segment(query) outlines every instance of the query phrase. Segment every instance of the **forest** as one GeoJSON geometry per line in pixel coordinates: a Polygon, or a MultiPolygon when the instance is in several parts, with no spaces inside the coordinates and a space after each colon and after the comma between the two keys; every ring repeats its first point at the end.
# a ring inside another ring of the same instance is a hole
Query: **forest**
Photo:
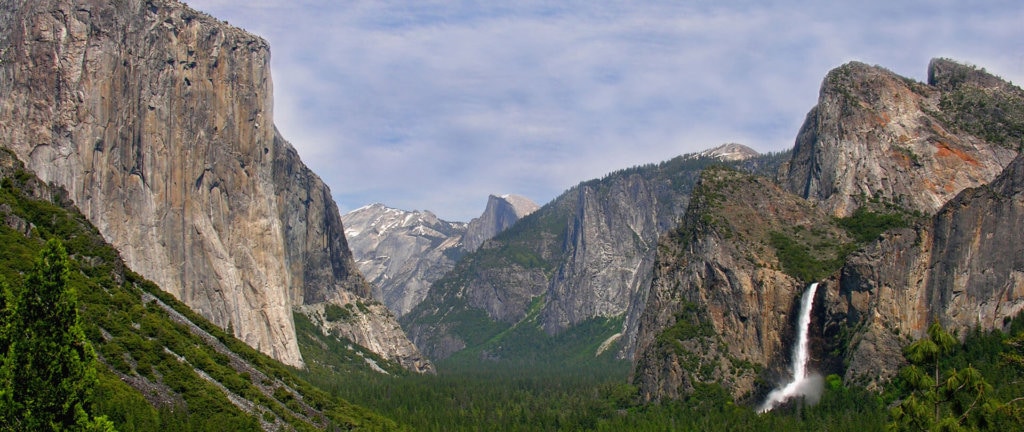
{"type": "MultiPolygon", "coordinates": [[[[700,385],[683,400],[643,401],[630,381],[630,363],[615,358],[612,349],[599,356],[572,356],[573,352],[594,353],[592,341],[622,325],[618,320],[596,320],[580,327],[588,331],[544,339],[543,332],[523,328],[503,333],[500,346],[483,345],[493,356],[472,349],[438,363],[438,375],[414,375],[340,338],[322,336],[310,323],[296,319],[307,370],[290,368],[261,355],[202,318],[151,283],[130,272],[79,213],[73,212],[61,191],[50,191],[17,165],[6,173],[0,187],[0,209],[6,221],[0,228],[0,288],[0,429],[7,430],[251,430],[399,430],[432,431],[483,430],[611,430],[1015,430],[1024,420],[1024,316],[1003,323],[1006,330],[952,335],[935,325],[925,338],[906,345],[907,367],[880,393],[844,384],[840,376],[828,375],[822,400],[816,406],[795,401],[763,415],[755,411],[760,395],[751,395],[738,403],[717,385],[700,385]],[[496,348],[529,354],[495,359],[496,348]],[[241,409],[225,395],[247,398],[251,408],[241,409]],[[141,392],[127,383],[150,382],[150,392],[141,392]],[[382,366],[384,374],[367,367],[366,358],[382,366]],[[174,316],[186,317],[196,328],[174,320],[174,316]]],[[[863,213],[853,228],[901,224],[863,213]]],[[[876,236],[877,230],[867,229],[863,237],[876,236]]]]}
{"type": "Polygon", "coordinates": [[[439,362],[437,376],[387,375],[357,372],[346,376],[306,373],[305,378],[324,390],[375,411],[417,431],[489,430],[613,431],[634,430],[765,431],[998,430],[1018,430],[1024,419],[1024,316],[1007,323],[1009,331],[975,332],[965,335],[963,343],[937,326],[928,332],[933,335],[907,346],[906,355],[909,364],[881,393],[854,386],[845,386],[838,375],[828,375],[820,403],[812,406],[796,400],[764,414],[757,413],[758,398],[738,405],[723,388],[713,385],[698,386],[695,392],[681,401],[641,402],[636,388],[628,383],[629,363],[606,355],[581,365],[547,364],[543,361],[493,362],[462,358],[439,362]]]}

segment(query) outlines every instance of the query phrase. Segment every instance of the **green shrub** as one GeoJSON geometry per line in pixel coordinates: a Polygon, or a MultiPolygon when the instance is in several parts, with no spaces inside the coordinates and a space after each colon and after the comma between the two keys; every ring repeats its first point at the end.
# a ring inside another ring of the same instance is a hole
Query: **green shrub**
{"type": "Polygon", "coordinates": [[[354,316],[350,310],[329,302],[325,307],[324,317],[329,322],[336,322],[340,321],[347,322],[354,316]]]}
{"type": "Polygon", "coordinates": [[[856,240],[861,243],[865,243],[876,239],[884,232],[890,229],[908,226],[908,222],[903,214],[895,212],[889,213],[873,212],[862,206],[855,211],[850,217],[837,219],[837,223],[842,227],[856,240]]]}

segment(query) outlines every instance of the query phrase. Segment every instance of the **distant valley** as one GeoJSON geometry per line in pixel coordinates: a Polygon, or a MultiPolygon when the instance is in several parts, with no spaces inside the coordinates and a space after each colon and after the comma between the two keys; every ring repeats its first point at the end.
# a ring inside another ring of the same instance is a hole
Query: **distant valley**
{"type": "MultiPolygon", "coordinates": [[[[7,329],[42,251],[57,242],[67,249],[65,285],[74,295],[95,372],[84,407],[123,430],[206,430],[216,426],[242,430],[477,430],[489,424],[512,430],[757,429],[785,426],[830,429],[854,417],[876,427],[910,421],[918,396],[939,388],[938,375],[975,380],[985,412],[959,402],[928,408],[960,426],[1020,425],[1024,410],[1018,403],[1024,374],[1024,90],[980,68],[941,58],[928,63],[926,83],[853,61],[829,71],[790,149],[762,154],[740,143],[729,143],[581,181],[543,205],[516,194],[490,195],[480,216],[466,222],[444,221],[428,210],[408,211],[374,203],[341,215],[330,190],[274,125],[268,42],[174,0],[0,0],[0,257],[0,334],[3,374],[11,370],[21,335],[7,329]],[[822,403],[782,402],[772,414],[754,412],[770,391],[793,375],[790,352],[798,335],[807,336],[807,363],[822,403]],[[802,295],[811,283],[818,283],[805,312],[807,328],[796,330],[802,295]],[[919,340],[947,346],[918,356],[919,340]],[[923,365],[934,366],[933,375],[909,375],[923,365]]],[[[8,375],[0,374],[0,397],[19,398],[8,375]]],[[[947,390],[951,401],[968,400],[963,386],[947,390]]]]}

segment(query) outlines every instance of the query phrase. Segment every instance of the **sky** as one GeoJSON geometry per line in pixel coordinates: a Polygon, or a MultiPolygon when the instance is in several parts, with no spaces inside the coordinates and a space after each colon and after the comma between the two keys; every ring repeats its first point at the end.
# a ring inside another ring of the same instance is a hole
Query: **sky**
{"type": "Polygon", "coordinates": [[[1024,80],[1024,1],[795,1],[477,1],[187,0],[189,5],[265,38],[271,44],[275,123],[307,164],[326,181],[342,213],[376,202],[406,210],[429,210],[446,220],[467,221],[483,212],[489,194],[521,194],[543,205],[577,183],[623,168],[656,162],[730,142],[740,142],[762,152],[790,149],[807,112],[815,105],[822,79],[830,69],[854,60],[883,67],[923,82],[930,58],[945,57],[976,65],[1020,85],[1024,80]]]}

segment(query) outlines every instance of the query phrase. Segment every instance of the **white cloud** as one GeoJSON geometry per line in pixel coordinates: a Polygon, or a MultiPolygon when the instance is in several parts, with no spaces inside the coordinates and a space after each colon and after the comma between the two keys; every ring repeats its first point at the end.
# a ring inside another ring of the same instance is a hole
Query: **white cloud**
{"type": "Polygon", "coordinates": [[[521,193],[543,203],[575,183],[624,167],[657,161],[729,141],[740,141],[764,151],[789,148],[806,113],[815,103],[820,81],[829,69],[852,59],[877,64],[922,80],[930,57],[947,56],[976,63],[1019,84],[1024,76],[1024,7],[1016,2],[987,2],[984,7],[953,2],[677,2],[482,2],[345,2],[277,0],[191,0],[191,5],[268,38],[272,46],[277,124],[308,164],[329,183],[344,212],[375,200],[406,209],[429,209],[446,218],[466,220],[482,211],[488,193],[521,193]]]}

